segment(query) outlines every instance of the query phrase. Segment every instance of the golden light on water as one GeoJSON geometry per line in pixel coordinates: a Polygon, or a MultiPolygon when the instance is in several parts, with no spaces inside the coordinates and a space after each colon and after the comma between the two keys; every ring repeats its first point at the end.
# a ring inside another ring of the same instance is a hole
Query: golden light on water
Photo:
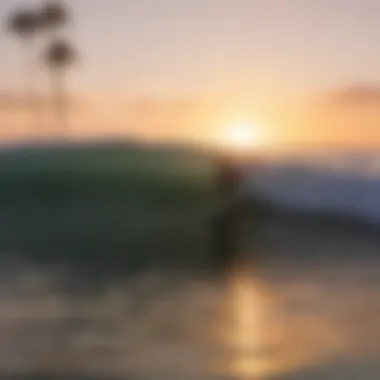
{"type": "Polygon", "coordinates": [[[256,358],[261,346],[261,337],[260,318],[261,314],[260,295],[258,290],[248,277],[242,276],[235,281],[232,288],[234,301],[232,310],[234,314],[234,325],[232,329],[232,344],[236,353],[231,363],[231,370],[242,379],[253,376],[259,376],[262,370],[260,363],[256,358]]]}
{"type": "Polygon", "coordinates": [[[227,373],[235,378],[242,380],[248,380],[260,379],[260,376],[268,372],[268,362],[262,357],[263,345],[263,329],[262,322],[264,314],[263,293],[261,287],[249,276],[239,271],[231,275],[227,293],[225,296],[226,306],[226,324],[222,326],[221,335],[225,346],[227,350],[228,359],[221,363],[221,368],[223,373],[227,373]]]}
{"type": "Polygon", "coordinates": [[[300,368],[312,362],[313,353],[310,353],[310,347],[300,349],[294,341],[293,333],[297,336],[297,326],[291,326],[287,327],[273,320],[273,309],[279,301],[272,290],[243,270],[231,274],[228,286],[228,290],[224,297],[226,308],[225,321],[220,332],[224,345],[227,350],[227,357],[217,365],[217,371],[221,370],[223,374],[227,374],[238,380],[261,380],[270,375],[286,372],[295,368],[300,368]]]}
{"type": "MultiPolygon", "coordinates": [[[[222,300],[224,306],[223,319],[218,335],[222,340],[222,357],[217,361],[215,370],[219,373],[238,380],[262,380],[274,376],[316,368],[334,360],[338,360],[344,355],[360,355],[364,353],[378,351],[378,339],[373,341],[367,337],[362,341],[363,346],[358,349],[358,338],[357,321],[350,319],[350,313],[358,313],[367,318],[371,335],[378,330],[378,324],[369,321],[376,316],[370,315],[356,306],[358,302],[367,302],[372,304],[376,298],[360,295],[352,297],[340,297],[341,287],[337,286],[336,295],[332,295],[332,288],[325,289],[313,283],[306,282],[290,283],[285,286],[278,287],[262,283],[260,279],[243,271],[238,271],[230,275],[227,288],[222,300]],[[332,298],[336,300],[330,305],[332,298]],[[348,314],[345,310],[351,310],[348,314]]],[[[351,289],[346,289],[347,293],[358,292],[354,284],[351,289]]]]}

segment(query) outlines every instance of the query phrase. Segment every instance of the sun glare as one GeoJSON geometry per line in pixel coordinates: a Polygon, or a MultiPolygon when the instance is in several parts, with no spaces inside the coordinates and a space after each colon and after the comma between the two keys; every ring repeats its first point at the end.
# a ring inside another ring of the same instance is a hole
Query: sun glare
{"type": "Polygon", "coordinates": [[[230,148],[239,149],[246,149],[259,144],[260,139],[258,133],[258,128],[248,123],[236,123],[228,126],[223,133],[222,140],[223,145],[230,148]]]}

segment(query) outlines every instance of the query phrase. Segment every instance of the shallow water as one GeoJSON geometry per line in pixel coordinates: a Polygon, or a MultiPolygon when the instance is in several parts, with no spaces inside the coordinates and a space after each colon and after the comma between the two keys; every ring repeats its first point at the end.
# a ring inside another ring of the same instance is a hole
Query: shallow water
{"type": "Polygon", "coordinates": [[[161,379],[323,379],[380,379],[380,298],[380,258],[377,254],[379,245],[378,239],[372,235],[352,229],[317,227],[312,223],[300,223],[284,219],[269,222],[254,239],[249,239],[255,225],[248,226],[244,251],[241,255],[240,265],[221,276],[211,273],[200,276],[152,268],[144,273],[113,282],[98,293],[65,292],[63,275],[53,270],[49,273],[38,268],[25,266],[13,275],[4,277],[0,291],[0,373],[26,375],[37,374],[98,377],[102,378],[161,379]]]}

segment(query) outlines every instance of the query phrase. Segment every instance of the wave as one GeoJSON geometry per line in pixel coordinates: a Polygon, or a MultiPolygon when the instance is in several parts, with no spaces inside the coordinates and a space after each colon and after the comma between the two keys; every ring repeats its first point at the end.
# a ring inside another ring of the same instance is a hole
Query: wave
{"type": "Polygon", "coordinates": [[[377,171],[375,165],[316,165],[312,163],[295,164],[291,163],[274,164],[270,163],[257,165],[252,165],[245,168],[245,175],[244,192],[249,196],[258,195],[287,210],[313,213],[334,214],[357,218],[367,222],[380,223],[380,175],[377,171]]]}

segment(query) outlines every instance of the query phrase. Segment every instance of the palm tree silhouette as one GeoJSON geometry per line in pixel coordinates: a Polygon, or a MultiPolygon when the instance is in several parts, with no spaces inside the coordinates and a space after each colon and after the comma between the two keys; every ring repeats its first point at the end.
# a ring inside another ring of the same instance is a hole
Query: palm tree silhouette
{"type": "Polygon", "coordinates": [[[68,99],[65,95],[63,70],[73,62],[75,58],[74,50],[70,44],[60,38],[60,32],[63,27],[69,23],[70,16],[68,11],[60,0],[46,0],[45,4],[40,11],[39,20],[41,29],[50,35],[50,44],[47,50],[45,59],[51,71],[53,95],[53,107],[55,111],[57,119],[57,125],[60,130],[67,129],[68,125],[68,99]]]}
{"type": "Polygon", "coordinates": [[[45,4],[42,8],[39,15],[39,21],[41,28],[45,31],[50,32],[54,37],[56,32],[60,30],[63,27],[68,24],[70,18],[68,10],[64,6],[62,2],[58,0],[46,0],[45,4]]]}
{"type": "Polygon", "coordinates": [[[76,57],[74,48],[67,42],[61,39],[56,38],[51,43],[46,53],[46,61],[51,70],[52,74],[53,104],[57,119],[57,126],[59,130],[64,131],[68,129],[69,123],[68,121],[69,105],[68,97],[66,93],[65,84],[65,78],[63,73],[66,68],[75,61],[76,57]]]}
{"type": "Polygon", "coordinates": [[[63,72],[75,59],[75,53],[73,47],[67,42],[60,38],[60,32],[63,27],[69,23],[69,12],[63,4],[61,0],[45,0],[45,3],[39,10],[33,11],[29,9],[21,9],[11,15],[8,21],[8,29],[13,33],[17,35],[24,41],[26,48],[28,60],[26,78],[27,82],[26,95],[27,101],[36,116],[36,125],[38,122],[39,104],[35,95],[34,87],[35,69],[35,56],[33,40],[37,32],[43,32],[49,35],[49,44],[44,58],[51,71],[53,94],[53,108],[57,117],[57,124],[59,128],[66,128],[68,125],[68,101],[64,87],[65,82],[63,72]]]}
{"type": "Polygon", "coordinates": [[[36,76],[36,65],[34,47],[34,38],[39,28],[39,18],[37,13],[27,9],[19,9],[10,16],[8,20],[7,29],[22,40],[26,53],[25,93],[25,101],[31,109],[32,117],[32,126],[36,125],[37,129],[39,126],[39,103],[35,91],[35,84],[34,80],[36,76]]]}

